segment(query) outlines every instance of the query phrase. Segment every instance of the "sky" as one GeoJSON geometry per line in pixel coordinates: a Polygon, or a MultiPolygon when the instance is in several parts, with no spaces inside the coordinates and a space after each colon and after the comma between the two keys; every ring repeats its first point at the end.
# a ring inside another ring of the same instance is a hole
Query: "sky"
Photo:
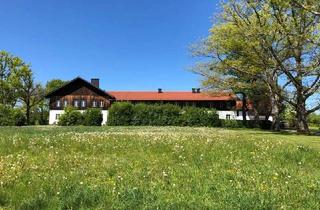
{"type": "Polygon", "coordinates": [[[100,78],[100,88],[107,90],[155,90],[160,87],[166,90],[189,90],[193,87],[199,87],[201,78],[188,70],[195,64],[195,59],[190,55],[189,46],[207,36],[215,15],[219,9],[219,1],[209,0],[34,0],[30,1],[22,0],[0,0],[1,9],[0,16],[1,23],[0,44],[0,50],[6,50],[19,57],[31,65],[37,81],[43,84],[52,79],[70,80],[78,76],[88,80],[92,78],[100,78]]]}

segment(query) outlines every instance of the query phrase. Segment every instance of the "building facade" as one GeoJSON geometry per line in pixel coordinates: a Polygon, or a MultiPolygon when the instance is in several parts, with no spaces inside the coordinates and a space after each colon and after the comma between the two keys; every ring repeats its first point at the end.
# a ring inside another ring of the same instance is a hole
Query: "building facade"
{"type": "MultiPolygon", "coordinates": [[[[72,106],[82,112],[89,108],[100,108],[102,112],[103,118],[102,124],[107,124],[108,110],[114,102],[130,102],[134,104],[139,103],[153,104],[158,103],[168,103],[180,106],[192,106],[216,109],[220,119],[227,119],[242,120],[242,103],[236,95],[228,93],[211,94],[203,93],[198,89],[193,88],[191,91],[177,91],[167,92],[160,89],[156,91],[105,91],[99,88],[99,79],[93,79],[89,82],[79,77],[78,77],[46,95],[46,97],[49,101],[49,106],[50,110],[49,115],[49,124],[57,124],[60,115],[64,113],[64,108],[68,106],[72,106]]],[[[249,103],[247,106],[249,109],[249,112],[253,105],[249,103]]],[[[248,113],[247,118],[249,120],[253,118],[248,113]]]]}

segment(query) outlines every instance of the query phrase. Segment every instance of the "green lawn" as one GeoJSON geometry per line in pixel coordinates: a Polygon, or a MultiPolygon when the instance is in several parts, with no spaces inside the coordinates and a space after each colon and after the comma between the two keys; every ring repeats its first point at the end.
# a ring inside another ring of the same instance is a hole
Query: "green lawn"
{"type": "Polygon", "coordinates": [[[294,209],[299,208],[320,209],[320,136],[303,136],[280,134],[257,130],[232,130],[217,128],[140,127],[48,127],[0,128],[0,209],[158,209],[273,209],[277,208],[294,209]]]}

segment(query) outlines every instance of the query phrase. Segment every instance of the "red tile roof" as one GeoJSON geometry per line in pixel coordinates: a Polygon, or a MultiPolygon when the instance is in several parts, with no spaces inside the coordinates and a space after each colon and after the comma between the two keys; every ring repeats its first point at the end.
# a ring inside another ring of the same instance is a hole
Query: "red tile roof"
{"type": "Polygon", "coordinates": [[[236,100],[236,97],[232,94],[227,93],[223,94],[220,93],[218,94],[198,93],[192,93],[191,91],[167,92],[158,93],[157,91],[151,92],[153,91],[109,91],[106,93],[113,96],[117,99],[115,100],[124,101],[221,101],[236,100]]]}

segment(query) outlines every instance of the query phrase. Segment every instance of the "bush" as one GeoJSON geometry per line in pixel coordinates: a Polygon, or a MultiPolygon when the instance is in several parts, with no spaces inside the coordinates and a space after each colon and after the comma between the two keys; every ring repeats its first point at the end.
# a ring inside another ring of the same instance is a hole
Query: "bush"
{"type": "MultiPolygon", "coordinates": [[[[134,107],[133,105],[133,112],[131,124],[134,125],[138,126],[141,125],[150,125],[150,121],[151,105],[147,105],[142,103],[138,104],[137,103],[134,107]]],[[[110,117],[110,113],[109,111],[109,115],[110,117]]],[[[109,119],[108,120],[109,122],[109,119]]]]}
{"type": "Polygon", "coordinates": [[[177,125],[192,126],[220,126],[220,120],[219,120],[215,110],[192,107],[182,109],[178,106],[170,104],[160,104],[148,105],[143,103],[134,105],[126,102],[124,103],[120,102],[113,104],[109,111],[108,121],[108,125],[134,125],[138,126],[140,125],[163,126],[177,125]]]}
{"type": "Polygon", "coordinates": [[[13,112],[13,118],[16,126],[22,126],[26,125],[26,120],[27,122],[25,114],[21,111],[23,110],[18,109],[14,109],[13,112]]]}
{"type": "Polygon", "coordinates": [[[0,104],[0,126],[22,126],[26,124],[26,119],[25,115],[22,111],[21,109],[14,108],[0,104]]]}
{"type": "Polygon", "coordinates": [[[103,122],[103,117],[100,109],[92,108],[91,109],[87,109],[83,114],[83,124],[87,126],[101,126],[102,120],[103,122]]]}
{"type": "Polygon", "coordinates": [[[83,115],[78,111],[71,107],[66,107],[64,111],[66,112],[60,116],[59,120],[58,125],[65,126],[83,125],[83,115]]]}
{"type": "Polygon", "coordinates": [[[160,104],[150,105],[142,104],[138,104],[134,106],[133,111],[133,116],[132,125],[156,125],[160,126],[171,125],[177,125],[179,124],[179,120],[181,109],[177,106],[169,104],[160,104]]]}
{"type": "Polygon", "coordinates": [[[12,126],[14,125],[14,121],[12,116],[13,112],[12,114],[12,108],[8,107],[9,106],[1,105],[0,103],[0,126],[12,126]]]}
{"type": "Polygon", "coordinates": [[[233,128],[241,128],[245,127],[245,124],[244,126],[243,121],[239,120],[221,120],[221,125],[222,127],[233,128]]]}
{"type": "Polygon", "coordinates": [[[108,119],[108,125],[113,125],[117,126],[122,125],[130,125],[132,121],[133,115],[133,106],[131,103],[123,102],[117,102],[113,104],[109,110],[108,119]]]}
{"type": "Polygon", "coordinates": [[[181,125],[188,126],[206,126],[215,127],[220,126],[220,121],[218,116],[215,110],[211,109],[200,108],[192,107],[187,107],[183,109],[181,117],[181,125]]]}

